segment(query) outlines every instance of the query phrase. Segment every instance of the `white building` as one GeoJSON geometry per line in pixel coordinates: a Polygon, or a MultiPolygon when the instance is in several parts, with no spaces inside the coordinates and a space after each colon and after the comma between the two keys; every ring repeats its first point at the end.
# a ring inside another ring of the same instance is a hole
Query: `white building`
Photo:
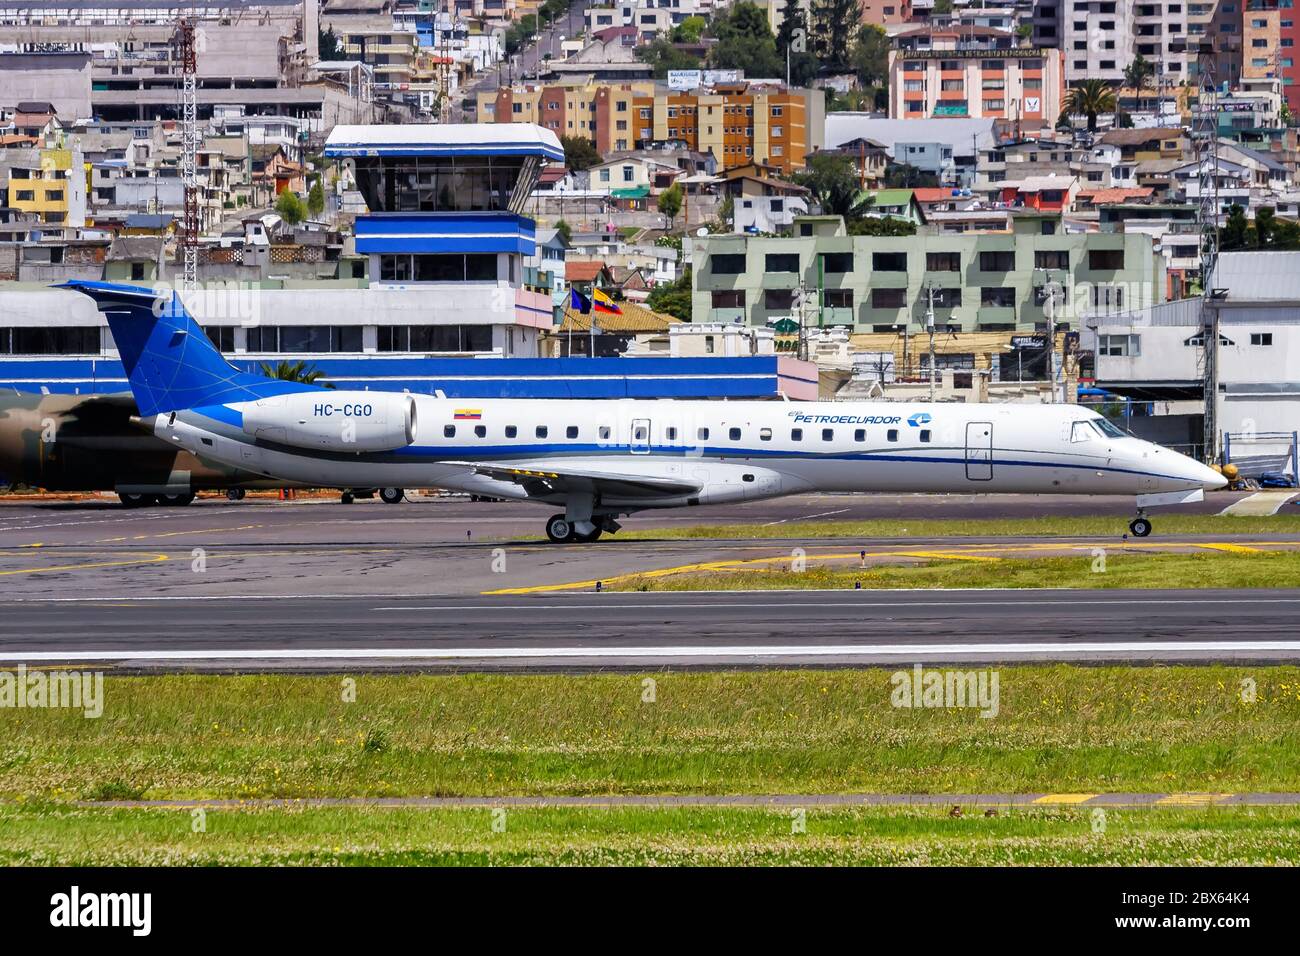
{"type": "MultiPolygon", "coordinates": [[[[1293,447],[1300,424],[1300,252],[1235,252],[1221,254],[1212,286],[1226,292],[1218,302],[1220,337],[1217,351],[1218,389],[1214,397],[1219,449],[1235,462],[1245,463],[1244,472],[1278,470],[1296,475],[1293,447]]],[[[1096,385],[1143,402],[1154,401],[1187,414],[1170,416],[1167,427],[1157,420],[1146,423],[1172,444],[1183,444],[1166,436],[1179,432],[1199,442],[1205,361],[1201,300],[1187,299],[1128,313],[1085,317],[1081,346],[1094,351],[1096,385]]]]}

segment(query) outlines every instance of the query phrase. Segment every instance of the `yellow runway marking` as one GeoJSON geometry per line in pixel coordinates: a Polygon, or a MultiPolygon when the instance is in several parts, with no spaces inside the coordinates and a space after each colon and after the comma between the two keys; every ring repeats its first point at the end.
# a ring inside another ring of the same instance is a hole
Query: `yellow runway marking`
{"type": "Polygon", "coordinates": [[[1234,795],[1228,793],[1178,793],[1166,795],[1155,801],[1157,805],[1168,806],[1208,806],[1221,803],[1234,795]]]}
{"type": "Polygon", "coordinates": [[[938,551],[905,551],[901,552],[890,552],[890,554],[899,556],[951,560],[982,562],[993,562],[1000,561],[1000,558],[938,551]]]}
{"type": "Polygon", "coordinates": [[[61,571],[73,571],[166,562],[171,559],[165,554],[156,554],[152,556],[118,561],[65,565],[20,569],[15,569],[0,571],[0,576],[47,573],[61,571]]]}
{"type": "MultiPolygon", "coordinates": [[[[614,584],[635,578],[660,577],[703,571],[735,571],[758,565],[791,562],[794,557],[788,553],[766,557],[737,559],[723,559],[717,561],[683,565],[607,577],[598,580],[603,585],[614,584]]],[[[585,588],[593,588],[598,582],[596,578],[591,580],[549,585],[499,589],[480,592],[485,595],[502,594],[521,594],[585,588]]],[[[867,552],[866,558],[893,557],[901,556],[974,561],[995,561],[1000,559],[971,556],[940,552],[890,552],[867,552]]],[[[855,559],[861,558],[861,551],[839,553],[808,554],[803,557],[808,561],[825,561],[855,559]]]]}
{"type": "Polygon", "coordinates": [[[1049,794],[1036,798],[1032,803],[1044,805],[1071,805],[1080,804],[1097,796],[1097,793],[1066,793],[1064,794],[1049,794]]]}
{"type": "MultiPolygon", "coordinates": [[[[886,558],[909,557],[936,560],[978,561],[997,561],[1002,559],[987,556],[993,554],[1010,554],[1040,551],[1088,552],[1095,548],[1159,550],[1181,548],[1196,549],[1207,548],[1235,553],[1258,553],[1269,547],[1298,547],[1299,541],[1253,541],[1246,544],[1219,542],[1130,542],[1119,545],[1114,541],[1104,542],[1049,542],[954,546],[946,549],[926,550],[890,550],[866,552],[866,558],[886,558]]],[[[608,586],[639,578],[653,578],[707,571],[735,571],[759,565],[788,562],[794,558],[791,554],[784,553],[765,557],[726,559],[634,572],[597,579],[513,588],[487,590],[479,593],[486,595],[514,595],[594,588],[597,583],[608,586]]],[[[863,554],[859,552],[809,553],[804,556],[806,561],[858,560],[863,554]]]]}

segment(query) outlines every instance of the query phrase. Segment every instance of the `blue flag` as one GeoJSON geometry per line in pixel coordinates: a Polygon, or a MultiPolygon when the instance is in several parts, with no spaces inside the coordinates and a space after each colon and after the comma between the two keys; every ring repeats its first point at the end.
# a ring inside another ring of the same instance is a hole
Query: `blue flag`
{"type": "Polygon", "coordinates": [[[570,292],[570,308],[578,311],[582,314],[589,314],[593,305],[590,300],[576,289],[571,287],[570,292]]]}

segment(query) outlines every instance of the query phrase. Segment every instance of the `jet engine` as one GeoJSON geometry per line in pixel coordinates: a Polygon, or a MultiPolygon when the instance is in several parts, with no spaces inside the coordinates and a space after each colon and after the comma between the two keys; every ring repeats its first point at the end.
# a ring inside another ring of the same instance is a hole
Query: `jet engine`
{"type": "Polygon", "coordinates": [[[327,390],[283,395],[255,401],[242,406],[244,432],[258,439],[303,448],[357,453],[391,451],[413,444],[417,433],[416,401],[412,395],[380,392],[327,390]]]}

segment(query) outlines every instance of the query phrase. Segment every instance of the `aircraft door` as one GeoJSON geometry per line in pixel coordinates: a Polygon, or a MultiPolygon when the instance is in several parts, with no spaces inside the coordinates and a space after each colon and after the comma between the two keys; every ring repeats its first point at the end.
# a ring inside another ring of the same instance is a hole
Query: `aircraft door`
{"type": "Polygon", "coordinates": [[[992,439],[992,422],[968,422],[966,429],[965,464],[967,479],[975,481],[987,481],[993,478],[992,439]]]}
{"type": "Polygon", "coordinates": [[[630,454],[649,454],[651,446],[651,423],[649,419],[633,419],[631,425],[631,430],[629,446],[630,454]]]}

